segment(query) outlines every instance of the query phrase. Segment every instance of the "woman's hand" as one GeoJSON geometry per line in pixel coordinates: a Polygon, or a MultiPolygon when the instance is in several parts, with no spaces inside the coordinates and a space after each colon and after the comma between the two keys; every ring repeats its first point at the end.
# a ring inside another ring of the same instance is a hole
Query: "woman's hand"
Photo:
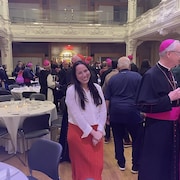
{"type": "Polygon", "coordinates": [[[97,139],[93,138],[92,137],[92,142],[95,147],[97,145],[99,141],[97,139]]]}
{"type": "Polygon", "coordinates": [[[92,130],[91,133],[93,137],[92,139],[93,145],[97,145],[100,140],[102,139],[103,135],[104,134],[100,131],[98,131],[92,130]]]}

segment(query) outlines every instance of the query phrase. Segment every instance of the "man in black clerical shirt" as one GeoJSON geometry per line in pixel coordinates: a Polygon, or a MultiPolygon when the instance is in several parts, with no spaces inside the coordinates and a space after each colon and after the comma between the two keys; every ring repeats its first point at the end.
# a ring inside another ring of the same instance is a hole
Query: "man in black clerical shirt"
{"type": "Polygon", "coordinates": [[[179,101],[180,97],[180,88],[177,87],[176,81],[170,69],[180,64],[180,41],[172,39],[168,39],[163,41],[160,45],[159,50],[159,54],[160,58],[157,64],[149,70],[144,74],[141,82],[137,97],[137,103],[139,106],[141,111],[145,113],[145,129],[143,149],[139,171],[138,180],[179,180],[179,131],[180,133],[178,120],[180,113],[179,101]]]}

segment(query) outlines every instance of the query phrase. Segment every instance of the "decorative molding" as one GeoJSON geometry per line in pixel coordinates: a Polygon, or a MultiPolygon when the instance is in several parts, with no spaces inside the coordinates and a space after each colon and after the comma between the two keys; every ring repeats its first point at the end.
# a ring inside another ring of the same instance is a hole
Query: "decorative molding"
{"type": "Polygon", "coordinates": [[[50,30],[49,32],[46,28],[46,26],[42,25],[38,26],[34,26],[33,28],[30,26],[25,26],[25,29],[24,27],[22,28],[26,31],[24,31],[25,33],[23,34],[30,34],[39,35],[46,34],[50,34],[50,30]]]}
{"type": "Polygon", "coordinates": [[[162,28],[158,30],[159,34],[163,36],[166,36],[169,32],[166,30],[162,28]]]}
{"type": "Polygon", "coordinates": [[[105,33],[103,30],[98,27],[93,28],[95,29],[89,30],[89,34],[92,35],[104,35],[105,33]]]}
{"type": "Polygon", "coordinates": [[[176,26],[180,26],[180,22],[177,22],[180,16],[180,12],[176,7],[176,1],[174,0],[170,0],[172,1],[165,1],[161,2],[159,6],[158,6],[153,9],[151,9],[136,19],[131,25],[133,28],[130,35],[131,35],[132,38],[142,38],[146,36],[150,38],[152,37],[152,34],[161,36],[172,31],[166,29],[172,29],[176,26]],[[162,28],[163,30],[163,31],[161,30],[162,28]]]}
{"type": "Polygon", "coordinates": [[[126,53],[129,54],[133,54],[134,50],[135,49],[136,49],[137,40],[133,39],[130,39],[126,40],[126,46],[127,48],[126,53]]]}
{"type": "Polygon", "coordinates": [[[79,34],[77,30],[75,30],[71,25],[70,27],[64,30],[62,30],[62,34],[67,35],[75,35],[79,34]]]}
{"type": "Polygon", "coordinates": [[[46,24],[47,25],[43,28],[36,25],[26,25],[22,26],[22,25],[13,24],[11,25],[11,29],[14,39],[14,41],[20,41],[24,38],[24,41],[33,41],[31,40],[39,41],[39,39],[47,40],[50,41],[54,42],[59,42],[59,40],[65,39],[66,41],[70,41],[70,39],[74,39],[74,41],[73,42],[78,40],[79,41],[87,40],[88,39],[94,42],[98,42],[99,38],[100,39],[104,41],[108,41],[111,39],[112,43],[114,41],[122,41],[127,31],[127,27],[126,26],[122,27],[123,26],[117,27],[101,27],[103,26],[98,27],[94,26],[86,27],[75,26],[71,27],[67,26],[63,26],[59,27],[59,25],[54,25],[54,26],[46,24]]]}

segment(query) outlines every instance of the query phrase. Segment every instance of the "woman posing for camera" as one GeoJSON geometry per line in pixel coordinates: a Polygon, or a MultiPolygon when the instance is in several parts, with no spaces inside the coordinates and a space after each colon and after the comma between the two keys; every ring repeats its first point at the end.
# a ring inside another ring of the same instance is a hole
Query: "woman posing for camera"
{"type": "Polygon", "coordinates": [[[77,61],[79,62],[74,63],[72,68],[72,72],[73,84],[68,87],[66,94],[66,101],[68,112],[68,120],[69,124],[68,129],[68,136],[69,152],[71,161],[72,169],[72,176],[73,180],[84,180],[88,178],[96,179],[97,180],[102,180],[101,176],[103,168],[103,144],[104,128],[106,120],[107,111],[103,93],[100,86],[92,81],[92,78],[90,70],[87,64],[81,61],[77,61]]]}

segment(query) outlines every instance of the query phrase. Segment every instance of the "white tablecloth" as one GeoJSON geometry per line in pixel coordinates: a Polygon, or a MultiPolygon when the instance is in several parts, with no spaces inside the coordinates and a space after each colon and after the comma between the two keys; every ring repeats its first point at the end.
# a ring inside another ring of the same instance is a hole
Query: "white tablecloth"
{"type": "Polygon", "coordinates": [[[22,99],[23,97],[22,96],[22,92],[40,92],[40,86],[28,86],[30,87],[26,86],[22,86],[24,87],[14,88],[11,90],[11,93],[15,99],[22,99]]]}
{"type": "MultiPolygon", "coordinates": [[[[22,124],[25,118],[29,116],[40,114],[49,113],[50,115],[50,122],[58,118],[57,113],[56,107],[52,102],[48,101],[39,101],[33,100],[31,101],[27,99],[23,101],[16,101],[0,102],[0,124],[5,127],[7,127],[9,133],[13,142],[15,149],[15,153],[17,150],[17,134],[18,128],[22,127],[22,124]]],[[[11,153],[11,150],[8,150],[8,153],[11,153]]]]}
{"type": "Polygon", "coordinates": [[[27,176],[21,171],[15,167],[5,163],[0,162],[0,180],[28,180],[27,176]]]}

